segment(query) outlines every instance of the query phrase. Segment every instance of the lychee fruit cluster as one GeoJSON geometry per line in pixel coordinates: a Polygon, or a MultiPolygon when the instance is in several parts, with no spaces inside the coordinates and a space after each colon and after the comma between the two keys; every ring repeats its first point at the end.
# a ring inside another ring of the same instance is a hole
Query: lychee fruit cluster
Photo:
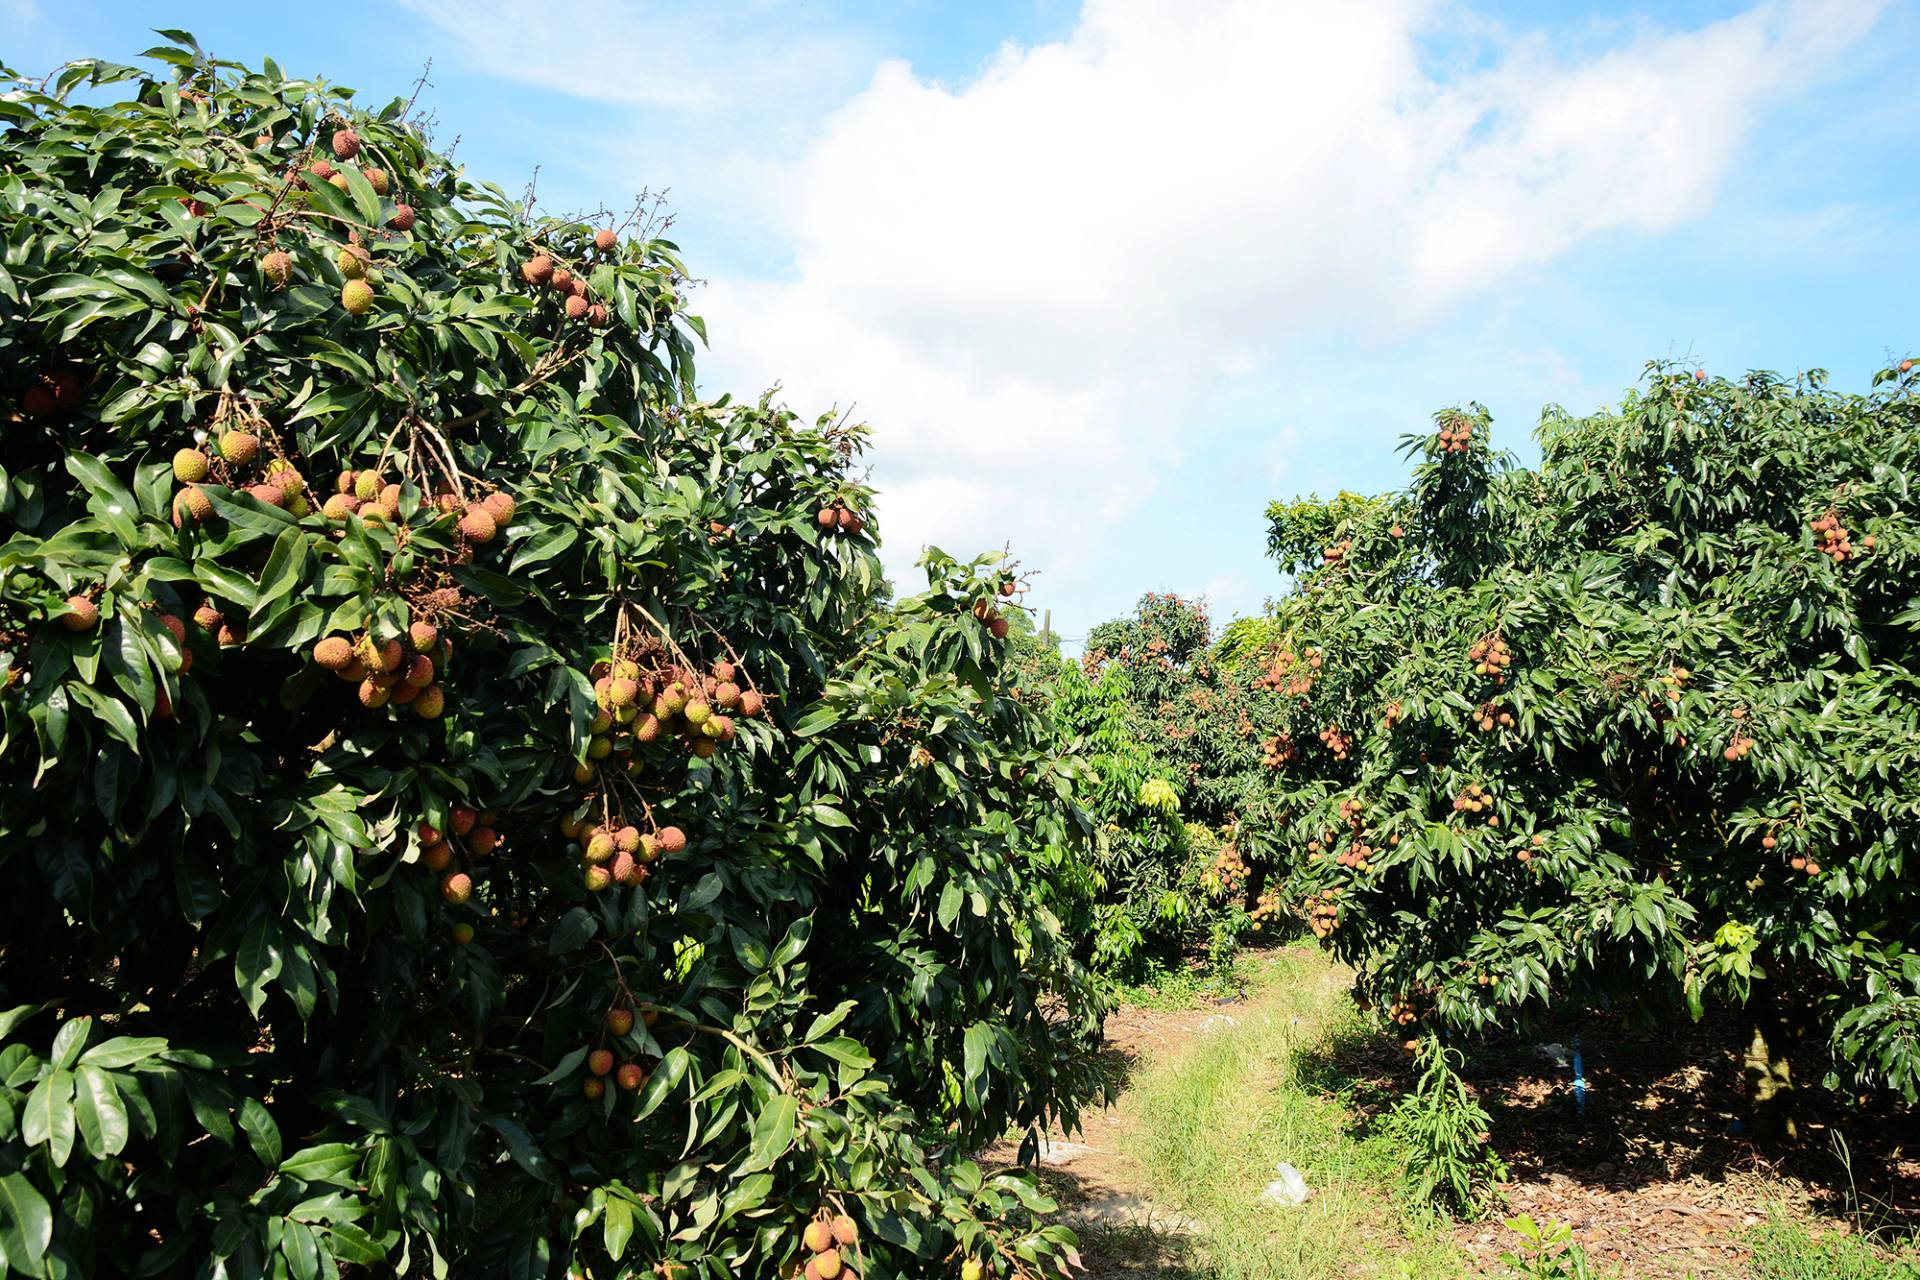
{"type": "MultiPolygon", "coordinates": [[[[1494,797],[1490,790],[1476,783],[1469,783],[1453,801],[1453,810],[1458,813],[1467,814],[1478,814],[1492,810],[1494,806],[1494,797]]],[[[1500,823],[1497,814],[1490,813],[1487,819],[1489,825],[1496,826],[1500,823]]]]}
{"type": "Polygon", "coordinates": [[[1467,418],[1455,416],[1443,421],[1438,436],[1438,444],[1444,453],[1464,453],[1469,450],[1472,433],[1472,424],[1467,418]]]}
{"type": "Polygon", "coordinates": [[[1543,851],[1548,839],[1544,833],[1534,833],[1528,842],[1517,851],[1515,856],[1521,863],[1528,863],[1539,853],[1543,851]]]}
{"type": "Polygon", "coordinates": [[[407,707],[423,720],[439,719],[446,707],[445,689],[437,682],[449,666],[453,652],[452,642],[430,622],[414,621],[405,636],[377,639],[370,632],[354,637],[339,634],[329,635],[316,643],[311,654],[315,663],[344,682],[356,684],[359,703],[372,710],[390,705],[407,707]]]}
{"type": "Polygon", "coordinates": [[[1328,565],[1340,564],[1350,554],[1352,547],[1352,539],[1345,539],[1323,548],[1322,555],[1323,562],[1328,565]]]}
{"type": "MultiPolygon", "coordinates": [[[[1832,558],[1835,563],[1841,563],[1852,557],[1855,553],[1848,531],[1842,524],[1836,511],[1830,508],[1825,515],[1811,522],[1810,527],[1815,536],[1818,550],[1832,558]]],[[[1863,546],[1870,550],[1872,544],[1870,540],[1863,540],[1863,546]]]]}
{"type": "Polygon", "coordinates": [[[1331,724],[1319,731],[1318,736],[1337,761],[1347,759],[1353,740],[1337,726],[1331,724]]]}
{"type": "Polygon", "coordinates": [[[823,1207],[803,1230],[801,1236],[805,1260],[802,1273],[805,1280],[857,1280],[857,1273],[849,1257],[858,1239],[858,1229],[853,1220],[845,1215],[832,1215],[823,1207]]]}
{"type": "Polygon", "coordinates": [[[816,517],[818,525],[822,532],[830,534],[836,533],[850,537],[859,535],[864,530],[864,520],[858,513],[848,507],[843,501],[836,499],[818,510],[816,517]]]}
{"type": "Polygon", "coordinates": [[[1510,728],[1514,726],[1515,719],[1511,712],[1503,710],[1497,701],[1491,700],[1482,704],[1474,712],[1474,723],[1481,732],[1490,732],[1496,727],[1510,728]]]}
{"type": "Polygon", "coordinates": [[[612,314],[606,305],[591,298],[583,266],[577,274],[573,268],[560,262],[549,252],[539,252],[521,263],[520,272],[522,282],[533,288],[547,290],[558,298],[563,313],[568,320],[585,322],[596,329],[611,324],[612,314]]]}
{"type": "Polygon", "coordinates": [[[1800,871],[1811,877],[1819,875],[1822,869],[1821,865],[1817,862],[1800,855],[1795,855],[1789,860],[1789,864],[1793,870],[1800,871]]]}
{"type": "Polygon", "coordinates": [[[1239,892],[1245,885],[1249,872],[1249,868],[1237,847],[1230,843],[1219,849],[1212,864],[1211,873],[1221,892],[1229,895],[1239,892]]]}
{"type": "Polygon", "coordinates": [[[305,479],[293,464],[276,453],[270,457],[259,433],[243,426],[209,432],[206,442],[177,450],[172,459],[173,475],[183,488],[176,492],[172,510],[175,527],[199,523],[213,513],[211,501],[199,485],[210,479],[301,518],[312,512],[305,479]]]}
{"type": "MultiPolygon", "coordinates": [[[[586,1074],[582,1081],[581,1092],[588,1100],[597,1100],[605,1096],[607,1079],[611,1079],[619,1091],[635,1095],[648,1081],[650,1074],[641,1063],[630,1058],[616,1061],[615,1052],[603,1044],[590,1050],[585,1059],[586,1074]]],[[[603,1021],[605,1034],[617,1042],[626,1040],[631,1034],[635,1023],[634,1011],[623,1006],[617,1005],[609,1009],[603,1021]]],[[[651,1025],[655,1019],[655,1013],[649,1008],[643,1012],[644,1024],[651,1025]]]]}
{"type": "Polygon", "coordinates": [[[1722,753],[1725,760],[1731,762],[1740,760],[1750,753],[1755,745],[1755,739],[1743,733],[1736,733],[1722,753]]]}
{"type": "Polygon", "coordinates": [[[1282,768],[1297,759],[1297,749],[1290,734],[1281,732],[1264,739],[1262,746],[1263,754],[1261,762],[1263,766],[1274,769],[1282,768]]]}
{"type": "Polygon", "coordinates": [[[420,862],[429,871],[439,876],[442,896],[451,906],[465,905],[474,888],[471,870],[476,862],[489,856],[501,848],[503,843],[494,825],[498,817],[493,810],[477,811],[465,805],[455,805],[449,810],[447,831],[443,832],[427,821],[421,821],[415,832],[420,844],[420,862]]]}
{"type": "Polygon", "coordinates": [[[591,823],[578,812],[563,817],[560,832],[578,843],[584,884],[590,892],[601,892],[617,884],[629,887],[641,885],[651,874],[652,864],[662,857],[682,852],[688,843],[683,829],[671,825],[645,832],[616,814],[603,823],[591,823]]]}
{"type": "Polygon", "coordinates": [[[1282,903],[1278,887],[1270,885],[1263,890],[1248,914],[1251,922],[1258,925],[1277,919],[1281,911],[1282,903]]]}
{"type": "Polygon", "coordinates": [[[1476,675],[1494,678],[1496,683],[1504,684],[1506,670],[1512,663],[1512,653],[1504,640],[1497,632],[1479,639],[1469,648],[1468,657],[1476,675]]]}
{"type": "Polygon", "coordinates": [[[715,661],[704,676],[682,665],[667,662],[659,646],[634,647],[630,656],[599,662],[592,669],[596,707],[587,748],[588,763],[576,770],[576,782],[589,782],[599,762],[616,757],[632,772],[637,771],[636,749],[663,739],[678,737],[693,756],[706,759],[737,736],[736,716],[752,717],[765,713],[765,697],[756,689],[742,686],[740,669],[730,661],[715,661]]]}
{"type": "Polygon", "coordinates": [[[1305,697],[1311,690],[1315,672],[1321,668],[1324,659],[1322,650],[1315,646],[1306,646],[1298,656],[1292,649],[1283,648],[1274,653],[1261,674],[1252,681],[1252,689],[1283,692],[1288,696],[1305,697]]]}
{"type": "Polygon", "coordinates": [[[974,602],[972,610],[973,616],[985,626],[996,641],[1006,639],[1010,631],[1010,623],[993,604],[991,598],[983,598],[974,602]]]}
{"type": "Polygon", "coordinates": [[[1324,939],[1338,927],[1340,911],[1337,900],[1339,895],[1336,889],[1328,888],[1311,895],[1302,903],[1302,910],[1310,929],[1317,938],[1324,939]]]}

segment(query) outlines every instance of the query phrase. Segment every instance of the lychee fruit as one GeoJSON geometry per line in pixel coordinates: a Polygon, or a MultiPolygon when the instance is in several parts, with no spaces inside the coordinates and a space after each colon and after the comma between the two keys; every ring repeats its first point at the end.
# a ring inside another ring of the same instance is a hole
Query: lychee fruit
{"type": "Polygon", "coordinates": [[[456,925],[450,930],[452,939],[456,944],[464,946],[472,943],[475,935],[474,927],[470,923],[462,922],[456,925]]]}
{"type": "Polygon", "coordinates": [[[677,826],[669,826],[659,830],[655,837],[656,846],[661,854],[670,855],[677,853],[685,849],[688,840],[682,829],[677,826]]]}
{"type": "Polygon", "coordinates": [[[323,159],[316,159],[307,167],[307,172],[322,181],[329,181],[338,174],[335,168],[327,161],[323,159]]]}
{"type": "Polygon", "coordinates": [[[589,325],[595,328],[604,328],[610,323],[611,315],[605,304],[595,303],[588,307],[587,318],[589,325]]]}
{"type": "Polygon", "coordinates": [[[327,182],[342,192],[350,191],[351,186],[350,181],[344,172],[336,172],[327,182]]]}
{"type": "Polygon", "coordinates": [[[176,479],[184,484],[191,484],[205,480],[209,472],[210,462],[206,454],[197,449],[188,448],[177,451],[173,458],[172,467],[176,479]]]}
{"type": "Polygon", "coordinates": [[[579,320],[585,317],[589,309],[589,305],[585,299],[577,295],[568,297],[564,305],[565,313],[569,319],[579,320]]]}
{"type": "Polygon", "coordinates": [[[184,622],[177,615],[163,614],[159,618],[159,622],[173,637],[177,644],[182,645],[186,644],[186,630],[184,622]]]}
{"type": "Polygon", "coordinates": [[[858,1238],[857,1224],[847,1215],[839,1215],[832,1220],[832,1231],[836,1243],[843,1248],[853,1246],[858,1238]]]}
{"type": "Polygon", "coordinates": [[[596,1049],[589,1054],[587,1060],[587,1066],[592,1075],[602,1077],[606,1076],[612,1071],[615,1064],[612,1052],[606,1049],[596,1049]]]}
{"type": "Polygon", "coordinates": [[[585,870],[583,880],[585,887],[591,892],[602,892],[612,884],[612,874],[605,865],[589,865],[585,870]]]}
{"type": "Polygon", "coordinates": [[[574,277],[570,270],[564,267],[558,267],[552,271],[548,282],[553,290],[564,295],[571,293],[574,277]]]}
{"type": "Polygon", "coordinates": [[[808,1224],[803,1233],[803,1243],[812,1252],[818,1254],[834,1247],[834,1239],[831,1225],[827,1221],[816,1219],[808,1224]]]}
{"type": "Polygon", "coordinates": [[[196,609],[192,620],[205,631],[215,631],[223,625],[223,618],[219,610],[210,603],[204,603],[196,609]]]}
{"type": "Polygon", "coordinates": [[[397,231],[408,232],[412,230],[415,224],[416,216],[415,211],[412,206],[402,203],[397,206],[388,223],[389,227],[397,231]]]}
{"type": "Polygon", "coordinates": [[[639,884],[641,877],[639,865],[631,854],[622,852],[616,853],[608,867],[615,882],[624,885],[639,884]]]}
{"type": "Polygon", "coordinates": [[[478,823],[478,813],[470,807],[463,805],[453,805],[449,811],[448,826],[455,836],[466,837],[478,823]]]}
{"type": "Polygon", "coordinates": [[[597,827],[588,837],[583,847],[583,857],[589,864],[598,864],[606,862],[614,855],[616,847],[613,834],[597,827]]]}
{"type": "Polygon", "coordinates": [[[497,528],[503,529],[510,525],[516,512],[516,504],[512,495],[503,491],[490,494],[480,501],[480,505],[494,520],[497,528]]]}
{"type": "Polygon", "coordinates": [[[620,1065],[615,1074],[616,1083],[621,1090],[629,1092],[637,1091],[645,1081],[646,1077],[644,1070],[636,1063],[628,1062],[620,1065]]]}
{"type": "Polygon", "coordinates": [[[811,1263],[821,1280],[836,1280],[841,1274],[843,1265],[837,1248],[831,1248],[817,1254],[811,1263]]]}
{"type": "Polygon", "coordinates": [[[51,390],[47,387],[36,385],[23,392],[20,403],[22,410],[30,417],[37,418],[46,417],[52,413],[57,403],[51,390]]]}
{"type": "Polygon", "coordinates": [[[373,306],[374,292],[371,286],[364,280],[348,280],[343,287],[341,294],[341,306],[350,314],[357,316],[366,314],[373,306]]]}
{"type": "Polygon", "coordinates": [[[385,487],[384,478],[374,471],[364,471],[356,474],[353,483],[354,494],[361,502],[377,500],[385,487]]]}
{"type": "Polygon", "coordinates": [[[383,197],[389,194],[391,186],[389,177],[385,170],[378,168],[367,168],[362,171],[365,178],[376,195],[383,197]]]}
{"type": "Polygon", "coordinates": [[[285,286],[291,278],[292,268],[291,256],[283,250],[274,250],[265,255],[261,261],[261,268],[268,281],[276,288],[285,286]]]}
{"type": "Polygon", "coordinates": [[[1000,640],[1006,639],[1010,630],[1010,625],[1005,617],[995,617],[989,625],[990,632],[995,639],[1000,640]]]}
{"type": "Polygon", "coordinates": [[[467,839],[469,849],[476,856],[487,856],[498,846],[499,838],[495,829],[489,826],[480,826],[473,829],[467,839]]]}
{"type": "Polygon", "coordinates": [[[425,621],[415,621],[410,625],[408,636],[411,644],[416,653],[423,654],[429,653],[438,643],[439,635],[435,625],[425,621]]]}
{"type": "Polygon", "coordinates": [[[646,714],[639,717],[635,723],[633,733],[635,740],[640,743],[651,743],[657,739],[661,727],[658,718],[651,714],[646,714]]]}
{"type": "Polygon", "coordinates": [[[322,516],[333,521],[343,521],[358,509],[359,501],[350,495],[336,494],[329,497],[322,506],[322,516]]]}
{"type": "Polygon", "coordinates": [[[836,527],[837,519],[837,511],[831,507],[822,507],[817,514],[817,522],[823,530],[831,530],[836,527]]]}
{"type": "Polygon", "coordinates": [[[634,1023],[634,1016],[632,1011],[623,1007],[615,1007],[606,1014],[605,1024],[609,1032],[616,1037],[626,1036],[631,1030],[634,1023]]]}
{"type": "Polygon", "coordinates": [[[536,285],[544,284],[553,278],[555,269],[551,257],[545,254],[540,254],[523,263],[521,267],[521,273],[524,281],[529,284],[536,285]]]}
{"type": "Polygon", "coordinates": [[[475,505],[467,508],[459,523],[460,532],[470,542],[484,544],[492,540],[497,530],[497,524],[492,515],[481,506],[475,505]]]}
{"type": "Polygon", "coordinates": [[[336,130],[332,138],[332,149],[335,156],[342,160],[350,160],[359,154],[362,145],[360,137],[350,128],[336,130]]]}
{"type": "Polygon", "coordinates": [[[764,697],[756,690],[749,689],[743,691],[740,695],[738,708],[742,715],[752,717],[760,715],[764,708],[764,697]]]}
{"type": "Polygon", "coordinates": [[[439,685],[430,685],[420,691],[419,695],[412,701],[411,708],[415,714],[424,719],[430,720],[439,718],[444,709],[444,692],[439,685]]]}
{"type": "Polygon", "coordinates": [[[446,901],[454,905],[461,905],[468,901],[472,892],[472,880],[465,872],[453,872],[442,879],[442,895],[446,901]]]}
{"type": "Polygon", "coordinates": [[[277,484],[259,483],[247,487],[246,492],[258,501],[273,507],[283,507],[287,501],[284,492],[277,484]]]}
{"type": "Polygon", "coordinates": [[[596,231],[594,238],[595,248],[603,253],[611,250],[618,244],[618,238],[613,230],[604,228],[596,231]]]}
{"type": "Polygon", "coordinates": [[[837,524],[842,532],[852,532],[858,517],[851,509],[842,507],[839,511],[837,517],[837,524]]]}
{"type": "Polygon", "coordinates": [[[376,678],[370,676],[362,680],[358,692],[358,698],[361,704],[370,709],[384,707],[390,699],[390,691],[388,687],[378,682],[376,678]]]}
{"type": "Polygon", "coordinates": [[[314,661],[320,666],[330,671],[341,671],[353,660],[353,651],[351,643],[345,638],[340,636],[329,636],[316,643],[313,652],[314,661]]]}
{"type": "Polygon", "coordinates": [[[407,662],[404,675],[405,683],[417,689],[423,689],[432,683],[435,675],[435,669],[432,660],[423,654],[415,654],[407,662]]]}
{"type": "Polygon", "coordinates": [[[250,466],[258,456],[260,441],[256,435],[242,430],[230,430],[222,434],[219,441],[219,450],[224,460],[233,465],[250,466]]]}
{"type": "Polygon", "coordinates": [[[87,596],[75,595],[68,598],[66,611],[59,616],[60,625],[68,631],[77,633],[92,630],[99,622],[99,612],[97,607],[87,596]]]}
{"type": "Polygon", "coordinates": [[[348,246],[341,249],[336,256],[336,264],[344,277],[350,280],[363,279],[368,273],[370,262],[370,253],[362,246],[348,246]]]}
{"type": "Polygon", "coordinates": [[[599,1100],[604,1096],[606,1087],[603,1079],[590,1076],[582,1082],[582,1095],[590,1100],[599,1100]]]}
{"type": "Polygon", "coordinates": [[[428,869],[436,872],[443,871],[450,865],[453,855],[452,846],[443,840],[423,846],[421,860],[428,869]]]}

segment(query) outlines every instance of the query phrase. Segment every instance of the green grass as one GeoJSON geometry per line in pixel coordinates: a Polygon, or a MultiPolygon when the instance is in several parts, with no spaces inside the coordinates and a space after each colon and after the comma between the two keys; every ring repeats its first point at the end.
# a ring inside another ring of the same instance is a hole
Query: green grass
{"type": "Polygon", "coordinates": [[[1245,986],[1245,963],[1244,959],[1230,974],[1222,975],[1205,971],[1160,968],[1133,983],[1114,982],[1111,989],[1113,997],[1121,1004],[1153,1010],[1182,1010],[1215,1003],[1222,997],[1238,998],[1245,986]]]}
{"type": "Polygon", "coordinates": [[[1207,1224],[1191,1274],[1213,1280],[1305,1280],[1315,1277],[1464,1277],[1467,1264],[1439,1221],[1408,1203],[1400,1192],[1404,1164],[1386,1138],[1354,1138],[1343,1104],[1313,1087],[1303,1061],[1352,1028],[1355,1016],[1327,964],[1312,953],[1285,951],[1268,956],[1251,978],[1251,999],[1232,1010],[1236,1024],[1203,1035],[1144,1069],[1131,1085],[1133,1113],[1140,1121],[1125,1140],[1156,1201],[1207,1224]],[[1265,1202],[1260,1194],[1283,1159],[1301,1170],[1314,1194],[1303,1207],[1283,1207],[1265,1202]]]}
{"type": "Polygon", "coordinates": [[[1754,1252],[1752,1274],[1755,1280],[1920,1280],[1920,1254],[1911,1242],[1883,1252],[1857,1236],[1831,1233],[1816,1235],[1803,1224],[1778,1216],[1755,1230],[1750,1239],[1754,1252]]]}

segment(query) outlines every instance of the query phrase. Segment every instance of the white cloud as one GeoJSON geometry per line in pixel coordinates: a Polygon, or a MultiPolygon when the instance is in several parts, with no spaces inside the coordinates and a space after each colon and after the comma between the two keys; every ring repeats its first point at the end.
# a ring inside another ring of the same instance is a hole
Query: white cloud
{"type": "Polygon", "coordinates": [[[1548,39],[1491,36],[1465,72],[1445,77],[1429,64],[1439,23],[1474,17],[1434,3],[1089,0],[1073,33],[1061,42],[1003,49],[971,82],[951,88],[887,61],[757,198],[773,231],[792,248],[792,269],[778,280],[719,276],[701,298],[715,341],[710,380],[743,387],[783,381],[788,401],[806,412],[853,401],[875,426],[890,559],[900,573],[927,539],[959,552],[1010,532],[1018,552],[1060,574],[1081,571],[1184,451],[1211,445],[1199,398],[1210,381],[1253,375],[1300,337],[1341,334],[1364,349],[1446,321],[1450,309],[1604,231],[1662,231],[1704,214],[1768,102],[1816,76],[1876,21],[1876,0],[1769,4],[1692,32],[1634,29],[1597,51],[1562,53],[1548,39]]]}

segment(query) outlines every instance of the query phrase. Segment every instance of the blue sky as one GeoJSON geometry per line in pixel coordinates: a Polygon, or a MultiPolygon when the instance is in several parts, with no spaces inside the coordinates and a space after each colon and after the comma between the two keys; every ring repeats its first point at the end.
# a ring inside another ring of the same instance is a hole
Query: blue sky
{"type": "Polygon", "coordinates": [[[713,335],[702,382],[748,394],[774,382],[802,413],[849,405],[875,428],[874,472],[890,567],[905,588],[923,540],[960,553],[1008,544],[1037,574],[1031,600],[1071,639],[1152,589],[1208,594],[1220,615],[1255,610],[1281,583],[1263,553],[1265,503],[1312,490],[1387,489],[1405,477],[1394,441],[1444,405],[1476,398],[1494,410],[1498,442],[1530,457],[1529,430],[1546,402],[1587,411],[1617,396],[1652,358],[1686,358],[1714,371],[1824,367],[1850,387],[1912,344],[1920,294],[1920,80],[1910,70],[1920,19],[1912,0],[1664,1],[1658,5],[1447,3],[1442,0],[1109,0],[978,3],[440,0],[298,6],[0,0],[0,61],[37,71],[82,54],[130,60],[155,25],[188,27],[214,52],[353,84],[373,103],[407,91],[429,58],[438,134],[474,172],[516,192],[538,165],[543,203],[557,211],[627,203],[638,190],[667,188],[713,335]]]}

